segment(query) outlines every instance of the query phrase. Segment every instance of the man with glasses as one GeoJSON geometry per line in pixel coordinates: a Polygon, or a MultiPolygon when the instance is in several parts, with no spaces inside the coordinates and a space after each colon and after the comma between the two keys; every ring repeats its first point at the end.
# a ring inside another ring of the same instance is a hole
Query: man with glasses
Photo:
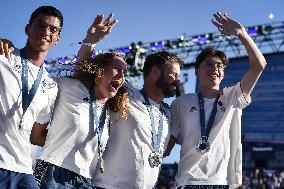
{"type": "MultiPolygon", "coordinates": [[[[60,32],[63,25],[63,17],[60,11],[53,7],[49,6],[42,6],[35,10],[32,14],[28,23],[25,28],[25,32],[28,38],[24,49],[14,49],[14,52],[8,55],[7,50],[5,53],[8,58],[0,54],[0,139],[0,188],[25,188],[30,189],[38,187],[33,177],[30,141],[30,134],[33,133],[42,133],[40,131],[46,128],[54,103],[57,93],[57,85],[49,76],[47,72],[43,67],[44,60],[50,48],[58,42],[60,38],[60,32]]],[[[0,48],[8,49],[7,47],[9,44],[1,42],[0,48]]],[[[46,136],[31,137],[31,140],[36,140],[46,136]]]]}
{"type": "Polygon", "coordinates": [[[228,63],[228,59],[224,53],[214,48],[206,48],[196,57],[195,68],[199,83],[199,90],[198,94],[186,94],[176,99],[171,105],[172,117],[171,139],[165,156],[169,154],[172,147],[176,143],[181,144],[181,151],[178,172],[176,179],[179,188],[194,189],[229,188],[234,188],[240,185],[242,180],[242,152],[241,135],[240,130],[242,109],[248,105],[251,101],[250,95],[266,64],[266,60],[243,26],[238,22],[228,17],[227,13],[223,14],[217,12],[214,16],[216,20],[212,20],[213,24],[218,28],[220,32],[226,35],[236,35],[245,47],[247,51],[249,59],[249,67],[247,71],[240,82],[233,86],[220,90],[220,84],[224,77],[224,69],[228,63]]]}

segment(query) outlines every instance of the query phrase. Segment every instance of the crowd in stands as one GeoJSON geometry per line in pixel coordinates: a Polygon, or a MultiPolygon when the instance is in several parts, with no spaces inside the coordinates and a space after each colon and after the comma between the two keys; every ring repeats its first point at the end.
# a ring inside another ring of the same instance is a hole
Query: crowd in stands
{"type": "MultiPolygon", "coordinates": [[[[249,169],[243,170],[243,185],[238,188],[239,189],[284,189],[284,169],[280,170],[255,168],[256,169],[249,169]]],[[[157,189],[176,189],[175,175],[176,175],[178,169],[178,165],[176,163],[174,164],[163,164],[161,170],[157,185],[157,189]]]]}

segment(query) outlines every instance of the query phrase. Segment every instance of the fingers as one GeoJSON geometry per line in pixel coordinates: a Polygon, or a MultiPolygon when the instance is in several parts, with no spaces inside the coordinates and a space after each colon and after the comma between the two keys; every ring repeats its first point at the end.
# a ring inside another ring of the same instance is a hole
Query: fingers
{"type": "Polygon", "coordinates": [[[9,42],[11,41],[5,39],[1,39],[0,42],[0,54],[2,55],[4,54],[6,58],[9,58],[10,56],[10,52],[11,54],[14,50],[14,48],[12,42],[9,42]]]}
{"type": "Polygon", "coordinates": [[[225,32],[223,27],[225,27],[223,25],[216,21],[212,19],[211,22],[212,20],[212,22],[217,28],[220,32],[224,34],[225,32]]]}
{"type": "Polygon", "coordinates": [[[220,17],[216,14],[213,14],[213,15],[217,22],[218,21],[220,23],[222,23],[222,21],[220,17]]]}
{"type": "Polygon", "coordinates": [[[93,27],[94,26],[102,23],[104,16],[105,15],[97,15],[91,27],[93,27]]]}
{"type": "Polygon", "coordinates": [[[224,16],[227,20],[230,19],[227,13],[225,11],[224,16]]]}
{"type": "Polygon", "coordinates": [[[10,57],[9,47],[8,43],[4,43],[4,45],[3,45],[5,57],[8,58],[10,57]]]}
{"type": "Polygon", "coordinates": [[[221,24],[225,24],[228,20],[229,19],[230,19],[227,14],[228,13],[224,13],[224,15],[223,15],[219,12],[218,12],[214,14],[213,15],[217,22],[219,22],[221,24]]]}
{"type": "Polygon", "coordinates": [[[117,20],[112,20],[114,16],[114,14],[113,13],[109,14],[109,15],[104,21],[104,15],[97,15],[95,19],[90,28],[94,28],[92,27],[96,28],[99,25],[101,25],[108,28],[109,27],[113,27],[117,22],[117,20]]]}
{"type": "Polygon", "coordinates": [[[0,40],[0,55],[3,55],[4,53],[4,49],[2,40],[0,40]]]}
{"type": "Polygon", "coordinates": [[[212,19],[211,21],[217,28],[221,28],[223,25],[216,21],[212,19]]]}
{"type": "Polygon", "coordinates": [[[104,20],[104,25],[107,26],[110,24],[112,19],[114,15],[112,12],[110,15],[109,13],[109,15],[105,21],[104,20]]]}
{"type": "Polygon", "coordinates": [[[118,20],[113,20],[109,25],[109,26],[106,32],[107,32],[107,34],[111,32],[112,28],[118,23],[118,20]]]}
{"type": "Polygon", "coordinates": [[[219,12],[217,12],[217,14],[221,19],[224,23],[225,22],[227,21],[227,18],[219,12]]]}
{"type": "Polygon", "coordinates": [[[224,15],[228,22],[229,21],[230,22],[234,20],[230,18],[227,13],[224,13],[224,15]]]}

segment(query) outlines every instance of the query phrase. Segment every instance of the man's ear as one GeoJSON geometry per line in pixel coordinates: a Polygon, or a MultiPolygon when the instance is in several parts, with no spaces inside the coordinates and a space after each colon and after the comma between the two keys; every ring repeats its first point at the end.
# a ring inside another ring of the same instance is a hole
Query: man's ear
{"type": "Polygon", "coordinates": [[[199,69],[195,68],[195,75],[198,76],[199,69]]]}
{"type": "Polygon", "coordinates": [[[151,68],[153,69],[151,71],[154,77],[156,78],[160,78],[161,73],[161,69],[155,66],[151,68]]]}
{"type": "Polygon", "coordinates": [[[25,32],[27,36],[28,34],[28,32],[30,28],[30,25],[28,23],[25,27],[25,32]]]}

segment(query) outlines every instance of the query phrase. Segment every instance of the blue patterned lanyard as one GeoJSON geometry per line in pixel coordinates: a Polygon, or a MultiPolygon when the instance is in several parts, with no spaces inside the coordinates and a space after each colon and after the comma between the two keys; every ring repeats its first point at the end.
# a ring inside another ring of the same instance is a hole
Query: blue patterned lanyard
{"type": "Polygon", "coordinates": [[[206,127],[205,120],[205,115],[204,104],[204,100],[202,95],[201,92],[198,92],[198,96],[200,111],[200,117],[201,135],[202,141],[208,141],[209,135],[211,131],[214,121],[215,117],[217,113],[217,103],[220,96],[218,94],[218,96],[215,100],[211,113],[206,127]]]}
{"type": "Polygon", "coordinates": [[[90,103],[91,106],[90,111],[90,120],[92,124],[95,122],[96,128],[96,132],[98,136],[98,149],[99,157],[101,157],[103,152],[102,143],[102,134],[104,126],[106,122],[107,113],[106,106],[103,107],[102,112],[99,118],[97,116],[97,111],[96,98],[94,90],[93,91],[92,87],[89,87],[90,103]]]}
{"type": "Polygon", "coordinates": [[[157,134],[156,131],[154,121],[154,117],[152,109],[152,105],[150,103],[149,99],[146,94],[143,87],[143,89],[140,90],[140,93],[143,95],[145,102],[144,104],[146,105],[150,116],[152,129],[152,144],[155,152],[158,153],[159,153],[160,145],[162,136],[163,126],[163,115],[165,114],[165,110],[162,107],[162,105],[160,105],[160,110],[159,108],[160,114],[160,118],[158,132],[157,134]]]}
{"type": "MultiPolygon", "coordinates": [[[[28,108],[36,93],[40,83],[42,77],[43,71],[43,66],[40,66],[36,79],[33,84],[29,92],[28,89],[28,67],[27,63],[28,61],[23,49],[21,49],[20,52],[22,68],[22,74],[21,78],[22,82],[22,102],[23,116],[28,108]]],[[[21,127],[21,124],[20,125],[21,127]]]]}

